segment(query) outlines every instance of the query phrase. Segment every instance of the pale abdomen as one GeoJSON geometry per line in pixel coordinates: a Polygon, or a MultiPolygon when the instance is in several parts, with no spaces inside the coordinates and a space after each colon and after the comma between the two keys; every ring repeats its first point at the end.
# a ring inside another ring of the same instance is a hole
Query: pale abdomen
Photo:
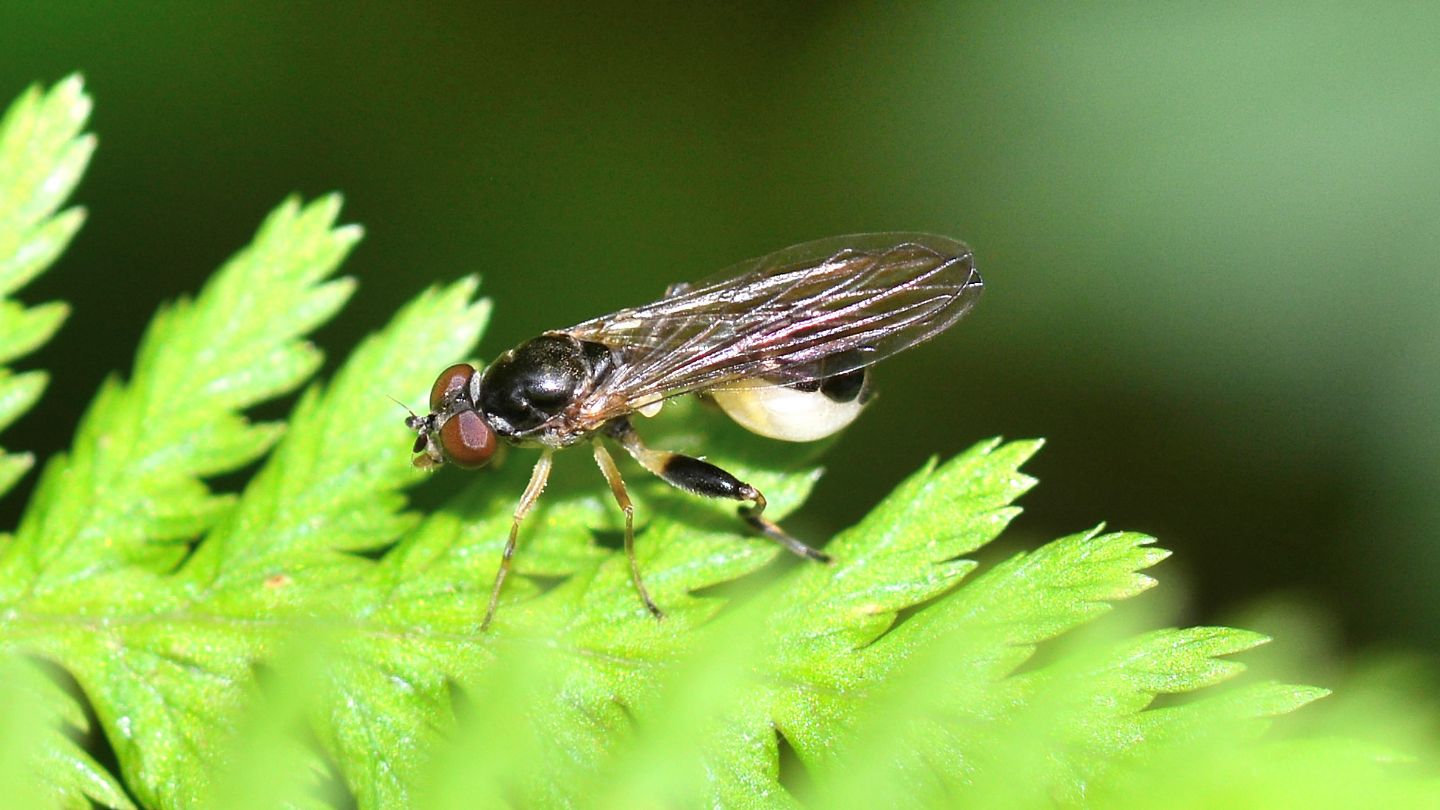
{"type": "Polygon", "coordinates": [[[752,432],[775,439],[798,442],[813,441],[833,435],[854,421],[868,400],[867,368],[857,370],[800,386],[772,384],[759,380],[744,380],[706,392],[735,421],[752,432]]]}

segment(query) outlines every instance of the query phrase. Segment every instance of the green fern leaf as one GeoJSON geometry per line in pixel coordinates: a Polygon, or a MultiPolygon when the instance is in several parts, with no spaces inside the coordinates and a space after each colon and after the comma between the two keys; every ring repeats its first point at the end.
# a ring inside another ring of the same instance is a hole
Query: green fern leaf
{"type": "MultiPolygon", "coordinates": [[[[60,301],[27,308],[8,297],[53,264],[83,223],[84,213],[76,208],[56,213],[81,178],[96,144],[93,136],[82,133],[92,105],[78,76],[72,76],[47,90],[35,85],[23,93],[0,118],[0,431],[11,424],[39,401],[49,379],[43,371],[14,372],[3,365],[34,351],[56,333],[69,309],[60,301]]],[[[70,737],[88,731],[88,723],[75,698],[58,687],[33,662],[0,649],[0,705],[7,707],[0,715],[0,744],[12,747],[0,752],[0,785],[17,789],[4,792],[16,806],[39,805],[43,797],[62,805],[83,806],[89,798],[116,808],[130,804],[118,782],[70,737]],[[43,738],[39,744],[27,742],[22,730],[33,730],[43,738]]],[[[0,495],[6,494],[34,463],[30,453],[7,454],[0,449],[0,495]]],[[[13,543],[9,534],[0,533],[0,553],[8,553],[13,543]]]]}
{"type": "MultiPolygon", "coordinates": [[[[435,372],[471,352],[490,314],[473,278],[430,290],[363,342],[328,380],[300,394],[285,423],[251,424],[246,408],[301,387],[321,363],[304,336],[339,309],[352,290],[348,280],[329,280],[360,232],[337,224],[338,198],[283,203],[195,299],[164,308],[145,335],[130,381],[111,380],[97,394],[69,454],[49,462],[17,534],[0,550],[0,784],[27,805],[128,807],[1123,805],[1178,791],[1223,798],[1225,791],[1195,782],[1193,762],[1246,786],[1249,796],[1316,794],[1317,767],[1364,785],[1372,797],[1412,801],[1440,799],[1440,788],[1375,764],[1376,749],[1302,739],[1296,745],[1268,729],[1272,720],[1322,696],[1325,690],[1276,682],[1235,682],[1242,668],[1230,658],[1267,640],[1258,634],[1222,626],[1141,631],[1142,621],[1096,621],[1155,583],[1145,572],[1168,554],[1137,533],[1081,532],[983,569],[964,558],[996,538],[1019,511],[1013,504],[1035,482],[1020,470],[1040,443],[987,441],[943,464],[929,463],[829,545],[834,565],[803,563],[738,530],[733,505],[701,503],[627,467],[639,516],[638,558],[666,620],[655,622],[638,600],[619,544],[620,514],[583,453],[562,454],[551,489],[528,521],[496,623],[482,634],[479,623],[529,459],[519,450],[497,468],[471,474],[445,469],[432,478],[409,464],[409,438],[387,396],[422,402],[435,372]],[[87,702],[116,757],[120,774],[110,774],[72,739],[86,728],[87,702]],[[420,485],[458,491],[419,515],[408,509],[405,490],[420,485]],[[211,478],[260,463],[240,492],[212,491],[211,478]],[[60,687],[57,672],[73,677],[78,693],[60,687]]],[[[780,517],[803,501],[819,473],[801,454],[778,466],[776,448],[692,405],[667,406],[667,413],[641,426],[653,446],[704,454],[764,490],[780,517]]],[[[54,183],[31,183],[44,200],[18,206],[36,224],[15,278],[57,255],[54,183]]],[[[38,395],[40,381],[0,377],[0,414],[19,413],[38,395]]],[[[43,313],[6,320],[23,347],[50,328],[43,313]]],[[[51,146],[49,175],[23,160],[24,177],[55,176],[71,150],[51,146]]],[[[29,93],[16,109],[48,109],[29,93]]]]}
{"type": "MultiPolygon", "coordinates": [[[[35,350],[53,335],[67,316],[67,306],[58,302],[27,308],[8,297],[52,264],[78,230],[85,216],[78,208],[56,213],[80,179],[96,144],[93,136],[81,133],[89,114],[91,103],[78,76],[64,80],[47,91],[34,85],[10,106],[0,121],[0,430],[5,428],[37,402],[46,384],[43,372],[14,373],[4,365],[35,350]]],[[[30,455],[0,453],[0,496],[7,492],[34,462],[30,455]]]]}
{"type": "Polygon", "coordinates": [[[200,478],[242,467],[261,456],[281,433],[281,424],[249,425],[239,410],[295,388],[319,367],[320,353],[300,337],[336,311],[353,289],[348,279],[324,282],[359,236],[357,227],[332,228],[339,199],[329,198],[302,209],[294,200],[279,208],[261,228],[251,246],[227,263],[195,301],[181,301],[158,315],[141,342],[134,379],[128,386],[114,379],[107,381],[81,422],[71,456],[50,462],[5,563],[29,568],[15,577],[33,593],[64,589],[137,566],[156,572],[171,570],[187,553],[183,541],[211,527],[232,506],[232,496],[209,493],[200,478]]]}

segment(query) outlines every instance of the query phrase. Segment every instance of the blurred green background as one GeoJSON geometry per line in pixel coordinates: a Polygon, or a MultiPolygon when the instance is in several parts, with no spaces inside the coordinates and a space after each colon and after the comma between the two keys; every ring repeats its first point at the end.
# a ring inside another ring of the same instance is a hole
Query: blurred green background
{"type": "MultiPolygon", "coordinates": [[[[318,336],[332,360],[425,285],[478,271],[498,310],[481,352],[488,357],[531,335],[658,295],[665,286],[795,242],[849,231],[934,230],[972,243],[987,281],[986,299],[956,331],[881,367],[882,399],[825,457],[830,471],[794,529],[812,538],[851,522],[930,453],[951,454],[989,435],[1048,437],[1015,542],[1024,544],[1098,523],[1154,533],[1178,555],[1159,575],[1189,582],[1191,621],[1214,621],[1259,596],[1280,593],[1320,607],[1347,643],[1440,646],[1440,351],[1440,6],[1429,4],[968,4],[732,3],[718,6],[414,3],[401,6],[216,3],[7,4],[0,11],[0,97],[81,69],[95,97],[100,150],[76,197],[92,217],[63,262],[23,294],[26,300],[70,299],[75,313],[56,341],[25,364],[58,371],[43,405],[5,435],[9,448],[60,451],[102,377],[130,367],[134,344],[158,304],[198,287],[285,193],[340,190],[369,235],[345,268],[363,281],[352,307],[318,336]]],[[[11,526],[27,488],[0,503],[11,526]]]]}

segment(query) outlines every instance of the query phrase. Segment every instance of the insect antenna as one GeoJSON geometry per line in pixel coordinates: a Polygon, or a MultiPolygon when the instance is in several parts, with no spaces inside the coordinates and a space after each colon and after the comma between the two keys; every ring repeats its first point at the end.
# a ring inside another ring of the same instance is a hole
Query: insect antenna
{"type": "Polygon", "coordinates": [[[406,425],[411,428],[418,431],[424,424],[425,420],[409,407],[399,400],[390,395],[386,394],[386,398],[390,400],[407,412],[408,416],[406,420],[406,425]]]}

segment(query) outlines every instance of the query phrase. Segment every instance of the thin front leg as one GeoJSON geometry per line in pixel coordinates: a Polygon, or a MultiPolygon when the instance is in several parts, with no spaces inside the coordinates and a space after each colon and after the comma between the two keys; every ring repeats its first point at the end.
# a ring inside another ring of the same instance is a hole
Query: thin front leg
{"type": "Polygon", "coordinates": [[[644,605],[656,619],[663,618],[663,614],[650,596],[643,582],[634,548],[634,537],[633,524],[634,508],[627,492],[621,475],[611,456],[598,437],[593,440],[595,460],[611,489],[617,503],[623,512],[625,519],[624,546],[630,565],[633,583],[644,605]]]}
{"type": "Polygon", "coordinates": [[[512,525],[499,568],[497,572],[487,610],[481,626],[482,632],[488,628],[496,612],[503,583],[508,574],[517,541],[519,528],[522,521],[544,491],[551,468],[553,451],[547,448],[533,469],[530,481],[514,512],[512,525]]]}
{"type": "Polygon", "coordinates": [[[822,562],[831,562],[831,557],[791,536],[775,523],[763,516],[767,501],[759,490],[715,465],[692,457],[670,452],[646,448],[628,420],[621,418],[610,423],[606,432],[618,441],[644,467],[671,485],[688,492],[707,497],[750,501],[751,505],[739,507],[739,514],[752,527],[797,555],[822,562]]]}

